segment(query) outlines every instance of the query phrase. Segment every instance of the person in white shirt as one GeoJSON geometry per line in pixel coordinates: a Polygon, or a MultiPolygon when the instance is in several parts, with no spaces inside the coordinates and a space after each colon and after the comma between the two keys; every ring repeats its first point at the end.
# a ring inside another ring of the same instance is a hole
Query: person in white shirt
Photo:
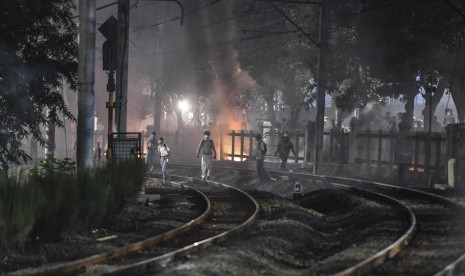
{"type": "Polygon", "coordinates": [[[170,155],[170,151],[169,147],[165,144],[164,145],[164,140],[161,136],[158,140],[158,151],[160,159],[160,163],[163,177],[163,181],[166,181],[167,179],[167,167],[169,160],[170,155]]]}

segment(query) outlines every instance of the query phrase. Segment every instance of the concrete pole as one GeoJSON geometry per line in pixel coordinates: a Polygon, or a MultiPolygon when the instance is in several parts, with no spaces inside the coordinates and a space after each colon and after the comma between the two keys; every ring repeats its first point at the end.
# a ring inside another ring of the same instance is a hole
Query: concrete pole
{"type": "MultiPolygon", "coordinates": [[[[156,133],[160,133],[161,123],[162,108],[161,99],[161,87],[162,87],[161,83],[163,80],[162,71],[164,59],[163,60],[163,55],[156,55],[156,61],[154,78],[155,80],[155,85],[154,114],[154,129],[156,133]]],[[[157,39],[156,44],[156,52],[163,52],[162,45],[162,37],[164,34],[165,25],[161,23],[158,27],[160,35],[157,39]]],[[[165,3],[161,3],[160,8],[158,12],[158,22],[161,22],[165,20],[165,3]]]]}
{"type": "Polygon", "coordinates": [[[93,152],[94,130],[94,90],[95,68],[95,48],[96,26],[96,0],[79,0],[79,7],[80,12],[79,19],[79,56],[78,79],[78,111],[77,134],[77,165],[78,169],[83,168],[89,168],[93,166],[93,152]]]}
{"type": "MultiPolygon", "coordinates": [[[[55,147],[56,143],[55,142],[55,138],[56,128],[54,123],[48,120],[46,128],[46,132],[45,157],[48,158],[54,158],[55,156],[55,147]]],[[[50,113],[52,111],[49,108],[46,110],[47,118],[50,113]]]]}
{"type": "Polygon", "coordinates": [[[317,97],[316,101],[317,111],[315,123],[315,143],[313,173],[317,174],[319,170],[320,164],[322,162],[321,153],[323,145],[324,118],[325,112],[325,94],[327,86],[327,67],[326,63],[327,59],[328,47],[327,40],[328,42],[328,22],[325,22],[327,15],[327,0],[321,0],[319,28],[319,39],[318,43],[319,47],[318,61],[317,86],[317,97]]]}
{"type": "Polygon", "coordinates": [[[127,89],[128,85],[128,73],[129,33],[129,0],[118,0],[118,15],[117,38],[117,47],[116,70],[116,100],[115,119],[118,132],[126,132],[127,116],[127,97],[128,93],[127,89]]]}

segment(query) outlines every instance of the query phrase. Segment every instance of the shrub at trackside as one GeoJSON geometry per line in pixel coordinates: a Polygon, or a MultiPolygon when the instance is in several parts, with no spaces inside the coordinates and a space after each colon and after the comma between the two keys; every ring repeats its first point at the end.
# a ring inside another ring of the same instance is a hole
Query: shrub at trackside
{"type": "Polygon", "coordinates": [[[67,161],[59,161],[51,159],[46,161],[37,169],[32,171],[28,177],[20,180],[12,177],[6,177],[0,178],[0,246],[4,248],[25,240],[30,236],[35,240],[52,240],[60,238],[64,231],[78,228],[84,229],[99,226],[108,218],[120,211],[127,199],[135,196],[142,186],[145,176],[145,168],[142,161],[135,161],[120,163],[103,168],[82,170],[75,172],[74,163],[67,161]]]}

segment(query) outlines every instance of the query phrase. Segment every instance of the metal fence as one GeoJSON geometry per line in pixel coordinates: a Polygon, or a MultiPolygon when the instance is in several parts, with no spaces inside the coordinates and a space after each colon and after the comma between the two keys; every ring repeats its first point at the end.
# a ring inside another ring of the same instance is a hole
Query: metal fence
{"type": "MultiPolygon", "coordinates": [[[[223,154],[230,160],[241,161],[249,159],[254,153],[256,149],[256,143],[254,139],[255,133],[251,131],[249,132],[240,131],[240,132],[233,131],[227,134],[227,140],[222,142],[230,151],[223,154]]],[[[297,155],[290,159],[297,163],[304,160],[305,133],[298,131],[293,132],[289,132],[290,139],[294,146],[297,155]]],[[[267,132],[263,134],[263,139],[267,146],[267,152],[266,156],[270,157],[273,156],[281,139],[281,133],[277,132],[267,132]]]]}
{"type": "Polygon", "coordinates": [[[141,145],[142,143],[141,139],[142,135],[139,133],[133,132],[135,133],[112,133],[110,142],[110,146],[112,150],[112,159],[118,161],[129,160],[142,157],[142,149],[141,145]]]}

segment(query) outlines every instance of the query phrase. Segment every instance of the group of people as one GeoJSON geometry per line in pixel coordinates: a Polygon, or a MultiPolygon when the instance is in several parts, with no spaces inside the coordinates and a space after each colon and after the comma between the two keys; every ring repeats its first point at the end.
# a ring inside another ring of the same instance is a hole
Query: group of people
{"type": "MultiPolygon", "coordinates": [[[[156,144],[156,133],[152,132],[147,140],[148,151],[147,156],[147,161],[150,171],[153,171],[155,162],[155,156],[159,155],[160,164],[163,178],[163,182],[167,180],[167,168],[170,156],[170,149],[164,142],[164,140],[161,136],[156,144]]],[[[217,158],[217,154],[214,142],[210,137],[210,131],[205,131],[204,136],[199,145],[196,152],[196,157],[201,159],[201,180],[210,180],[212,168],[212,160],[217,158]]],[[[265,182],[273,179],[268,176],[264,167],[264,161],[267,150],[267,145],[263,140],[261,134],[255,134],[256,148],[255,155],[253,155],[256,161],[256,168],[260,181],[265,182]]],[[[289,139],[288,133],[284,132],[275,152],[275,156],[279,156],[281,160],[281,164],[280,168],[284,170],[290,153],[291,151],[296,157],[296,153],[293,144],[289,139]]]]}
{"type": "MultiPolygon", "coordinates": [[[[161,169],[163,181],[167,181],[167,169],[170,157],[170,148],[164,143],[164,139],[160,137],[157,144],[155,143],[156,139],[156,133],[152,132],[147,140],[148,153],[147,154],[147,161],[150,171],[154,171],[155,160],[155,156],[158,155],[160,162],[161,169]]],[[[206,180],[210,179],[210,175],[212,166],[212,159],[216,159],[216,155],[217,155],[214,143],[210,138],[210,134],[209,130],[204,132],[204,137],[200,143],[196,153],[196,157],[201,158],[201,174],[202,180],[206,180]]]]}

